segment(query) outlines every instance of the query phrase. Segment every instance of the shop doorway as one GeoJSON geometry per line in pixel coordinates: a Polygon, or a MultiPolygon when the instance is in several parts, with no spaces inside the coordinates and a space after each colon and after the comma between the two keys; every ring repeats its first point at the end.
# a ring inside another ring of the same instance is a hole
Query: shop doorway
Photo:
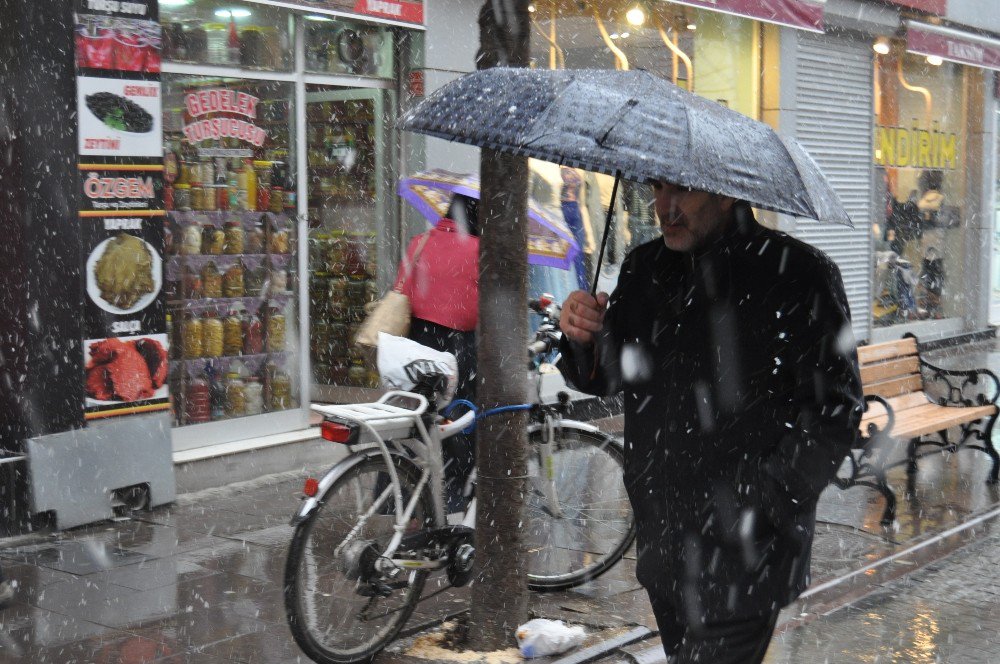
{"type": "Polygon", "coordinates": [[[398,226],[394,187],[396,179],[389,152],[391,123],[395,115],[394,99],[390,90],[311,85],[306,90],[306,142],[309,243],[310,347],[314,401],[338,402],[368,398],[378,386],[378,375],[370,359],[351,343],[365,314],[364,307],[391,283],[395,267],[393,258],[397,252],[398,226]]]}

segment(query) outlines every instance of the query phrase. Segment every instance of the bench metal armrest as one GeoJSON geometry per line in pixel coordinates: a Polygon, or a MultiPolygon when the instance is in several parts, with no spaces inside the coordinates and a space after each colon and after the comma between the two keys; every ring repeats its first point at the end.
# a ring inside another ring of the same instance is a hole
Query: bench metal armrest
{"type": "Polygon", "coordinates": [[[921,369],[926,369],[930,375],[924,379],[925,386],[929,383],[934,383],[937,390],[947,390],[947,396],[938,396],[938,405],[947,406],[979,406],[991,404],[995,405],[1000,397],[1000,379],[989,369],[946,369],[935,365],[919,357],[921,369]]]}
{"type": "Polygon", "coordinates": [[[865,411],[868,411],[870,403],[874,402],[881,403],[887,414],[887,422],[881,429],[874,423],[868,423],[867,428],[867,438],[862,440],[861,447],[878,434],[890,432],[896,420],[893,409],[886,399],[878,395],[864,395],[865,407],[865,411]]]}

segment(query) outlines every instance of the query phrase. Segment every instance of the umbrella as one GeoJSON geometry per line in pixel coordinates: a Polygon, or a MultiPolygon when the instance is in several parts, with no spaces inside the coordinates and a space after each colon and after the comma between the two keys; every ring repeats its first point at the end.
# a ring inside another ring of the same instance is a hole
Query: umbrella
{"type": "MultiPolygon", "coordinates": [[[[478,199],[480,195],[480,181],[478,176],[470,174],[457,174],[444,170],[436,169],[418,173],[401,181],[397,191],[402,198],[412,205],[426,218],[434,224],[446,213],[453,194],[460,194],[478,199]]],[[[580,249],[571,232],[563,220],[533,199],[529,199],[528,213],[529,221],[528,254],[529,264],[552,266],[567,270],[573,265],[573,260],[580,249]]]]}
{"type": "Polygon", "coordinates": [[[402,128],[424,134],[615,175],[610,218],[621,177],[640,182],[661,181],[739,199],[761,208],[797,216],[852,225],[843,205],[810,156],[794,139],[780,136],[767,125],[691,93],[645,71],[575,70],[548,70],[517,68],[492,68],[467,74],[439,89],[403,117],[402,128]]]}

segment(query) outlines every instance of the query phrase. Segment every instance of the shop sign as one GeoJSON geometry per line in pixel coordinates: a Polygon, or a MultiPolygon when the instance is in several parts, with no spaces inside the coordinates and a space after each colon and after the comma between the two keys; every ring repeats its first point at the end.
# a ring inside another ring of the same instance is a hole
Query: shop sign
{"type": "MultiPolygon", "coordinates": [[[[313,11],[321,11],[326,10],[340,14],[349,13],[388,21],[424,25],[424,5],[423,1],[399,0],[286,0],[279,3],[284,7],[290,7],[313,11]]],[[[276,4],[271,0],[249,0],[263,4],[276,4]]]]}
{"type": "Polygon", "coordinates": [[[990,40],[956,30],[912,22],[907,22],[907,51],[926,56],[937,56],[950,61],[991,69],[1000,70],[1000,41],[990,40]]]}
{"type": "Polygon", "coordinates": [[[207,140],[218,141],[222,139],[232,138],[259,147],[267,140],[267,132],[255,124],[259,98],[249,94],[225,88],[216,88],[190,92],[185,97],[185,108],[192,121],[183,125],[183,132],[187,141],[194,145],[207,140]]]}
{"type": "Polygon", "coordinates": [[[930,130],[915,127],[883,126],[876,127],[874,163],[889,168],[923,168],[949,170],[957,169],[959,141],[957,133],[940,131],[935,121],[930,130]]]}
{"type": "Polygon", "coordinates": [[[162,284],[164,235],[161,85],[160,80],[160,33],[156,0],[75,0],[79,177],[78,204],[79,232],[84,250],[83,349],[84,359],[85,419],[91,419],[169,409],[166,315],[162,284]]]}
{"type": "Polygon", "coordinates": [[[422,70],[410,71],[407,79],[409,94],[413,97],[421,97],[425,96],[425,76],[422,70]]]}
{"type": "Polygon", "coordinates": [[[825,0],[672,0],[674,3],[733,14],[758,20],[815,32],[824,32],[823,24],[825,0]]]}
{"type": "Polygon", "coordinates": [[[903,7],[941,16],[945,15],[947,11],[947,0],[886,0],[891,4],[903,7]]]}

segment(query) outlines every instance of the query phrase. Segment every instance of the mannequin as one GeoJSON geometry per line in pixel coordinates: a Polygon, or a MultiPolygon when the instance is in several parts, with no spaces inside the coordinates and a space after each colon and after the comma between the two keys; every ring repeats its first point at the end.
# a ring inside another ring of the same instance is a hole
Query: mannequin
{"type": "MultiPolygon", "coordinates": [[[[552,294],[558,302],[563,300],[568,294],[582,283],[580,272],[583,269],[582,279],[589,279],[586,255],[593,252],[594,248],[593,234],[590,225],[590,217],[584,196],[581,195],[578,207],[581,225],[580,229],[582,238],[574,232],[581,247],[582,255],[575,265],[568,270],[536,265],[529,265],[529,295],[534,298],[544,292],[552,294]]],[[[529,159],[529,194],[538,203],[554,212],[562,212],[563,181],[562,167],[551,162],[529,159]]],[[[564,218],[571,230],[575,226],[564,218]]]]}

